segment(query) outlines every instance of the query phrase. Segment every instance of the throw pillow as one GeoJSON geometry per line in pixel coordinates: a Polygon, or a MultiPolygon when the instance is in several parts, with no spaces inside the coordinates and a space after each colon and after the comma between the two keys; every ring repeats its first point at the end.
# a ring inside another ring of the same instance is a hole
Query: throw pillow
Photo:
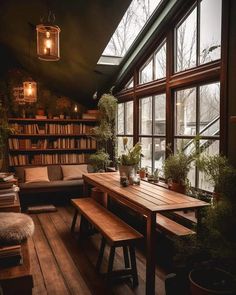
{"type": "Polygon", "coordinates": [[[25,183],[40,182],[49,182],[48,173],[47,167],[36,167],[32,168],[26,168],[25,171],[25,183]]]}
{"type": "Polygon", "coordinates": [[[81,179],[84,173],[88,173],[87,166],[88,165],[64,165],[60,166],[62,167],[63,176],[63,180],[72,180],[81,179]]]}

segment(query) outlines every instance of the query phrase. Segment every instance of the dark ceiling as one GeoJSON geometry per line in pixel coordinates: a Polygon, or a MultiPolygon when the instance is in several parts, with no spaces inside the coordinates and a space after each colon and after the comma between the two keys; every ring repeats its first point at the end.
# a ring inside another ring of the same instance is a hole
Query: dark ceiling
{"type": "Polygon", "coordinates": [[[46,84],[50,88],[70,97],[86,105],[90,105],[92,100],[92,95],[97,88],[103,90],[108,87],[111,80],[117,69],[113,67],[107,67],[96,66],[98,60],[119,22],[126,10],[131,0],[56,0],[52,1],[38,0],[0,0],[0,57],[1,67],[6,69],[14,64],[18,64],[30,72],[34,79],[38,79],[46,84]],[[60,42],[61,60],[56,62],[47,62],[38,60],[36,54],[36,37],[35,26],[40,22],[40,18],[46,14],[49,8],[56,14],[56,19],[55,23],[61,28],[60,42]]]}

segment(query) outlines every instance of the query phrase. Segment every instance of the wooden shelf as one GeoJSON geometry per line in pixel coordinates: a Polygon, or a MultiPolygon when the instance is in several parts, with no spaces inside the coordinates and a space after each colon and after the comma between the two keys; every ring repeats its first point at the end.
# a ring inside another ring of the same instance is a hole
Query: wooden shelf
{"type": "Polygon", "coordinates": [[[12,134],[8,137],[15,138],[17,138],[22,137],[20,138],[37,137],[35,138],[42,137],[83,137],[90,136],[90,134],[85,133],[83,134],[12,134]]]}
{"type": "Polygon", "coordinates": [[[10,167],[23,167],[27,166],[31,167],[29,166],[35,166],[33,167],[38,166],[46,166],[61,165],[76,165],[81,164],[79,165],[85,164],[89,164],[86,162],[81,162],[77,163],[61,163],[45,164],[34,164],[18,165],[10,165],[10,167]]]}
{"type": "Polygon", "coordinates": [[[26,118],[8,118],[8,121],[9,123],[14,122],[24,123],[24,122],[28,123],[29,122],[38,123],[36,122],[54,123],[60,123],[64,124],[69,123],[87,123],[91,122],[92,123],[97,122],[97,119],[44,119],[26,118]]]}
{"type": "Polygon", "coordinates": [[[20,152],[38,152],[36,153],[41,152],[43,153],[48,152],[65,152],[82,151],[94,151],[97,149],[91,149],[85,148],[81,149],[77,148],[59,148],[55,149],[54,148],[50,149],[9,149],[9,152],[19,153],[20,152]]]}

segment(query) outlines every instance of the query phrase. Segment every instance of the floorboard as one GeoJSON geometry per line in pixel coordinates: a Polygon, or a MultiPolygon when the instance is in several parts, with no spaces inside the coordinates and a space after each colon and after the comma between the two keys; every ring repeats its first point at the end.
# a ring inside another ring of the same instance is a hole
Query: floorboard
{"type": "MultiPolygon", "coordinates": [[[[58,207],[56,212],[36,214],[31,214],[35,224],[35,232],[33,237],[29,242],[31,258],[31,264],[34,282],[33,295],[50,294],[48,295],[72,294],[87,295],[91,294],[98,295],[108,294],[121,295],[133,295],[131,294],[141,295],[145,294],[145,258],[142,252],[138,250],[136,252],[137,263],[139,278],[139,287],[132,289],[130,280],[119,281],[108,284],[102,274],[98,274],[95,270],[95,266],[100,245],[101,237],[99,234],[95,234],[85,239],[79,240],[76,231],[78,231],[78,222],[73,235],[70,231],[70,228],[74,211],[71,206],[65,206],[63,207],[58,207]]],[[[157,268],[156,275],[156,293],[159,295],[164,295],[164,272],[157,268]]],[[[114,269],[119,269],[124,268],[123,253],[121,248],[117,248],[114,264],[114,269]]],[[[106,247],[101,271],[106,273],[108,259],[109,247],[106,247]]]]}

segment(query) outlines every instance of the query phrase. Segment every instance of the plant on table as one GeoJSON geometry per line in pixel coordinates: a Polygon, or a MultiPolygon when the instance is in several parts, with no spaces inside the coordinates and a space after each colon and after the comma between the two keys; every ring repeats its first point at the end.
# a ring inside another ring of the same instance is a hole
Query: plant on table
{"type": "Polygon", "coordinates": [[[129,178],[130,175],[136,171],[140,162],[142,157],[143,157],[142,151],[142,147],[140,143],[138,141],[132,148],[128,148],[127,143],[128,145],[128,138],[124,137],[123,139],[124,153],[118,156],[118,160],[117,161],[119,166],[119,170],[121,175],[124,174],[129,178]]]}

